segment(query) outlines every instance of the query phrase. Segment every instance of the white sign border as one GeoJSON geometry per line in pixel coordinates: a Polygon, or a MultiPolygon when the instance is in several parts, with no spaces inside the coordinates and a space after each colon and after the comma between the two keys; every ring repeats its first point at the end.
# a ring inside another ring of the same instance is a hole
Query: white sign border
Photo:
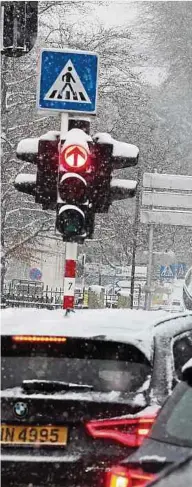
{"type": "Polygon", "coordinates": [[[49,111],[57,113],[70,113],[75,115],[80,114],[88,116],[96,116],[97,111],[98,93],[99,70],[99,54],[93,51],[88,51],[69,49],[46,48],[42,48],[41,50],[40,48],[38,67],[37,92],[36,90],[36,109],[41,112],[41,111],[45,111],[45,112],[49,111]],[[42,59],[42,55],[44,51],[53,52],[58,52],[70,54],[76,54],[93,55],[97,57],[97,67],[96,86],[95,109],[93,112],[84,111],[78,110],[80,111],[65,109],[60,109],[40,107],[39,104],[40,95],[41,75],[42,59]]]}

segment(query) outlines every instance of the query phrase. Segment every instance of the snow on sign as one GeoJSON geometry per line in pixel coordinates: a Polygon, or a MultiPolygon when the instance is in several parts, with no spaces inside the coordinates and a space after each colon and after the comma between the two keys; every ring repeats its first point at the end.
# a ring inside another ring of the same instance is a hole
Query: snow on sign
{"type": "Polygon", "coordinates": [[[52,110],[64,112],[87,113],[92,114],[96,114],[97,85],[98,69],[98,54],[84,51],[73,51],[50,49],[42,49],[40,59],[40,68],[39,81],[37,95],[37,109],[52,110]]]}

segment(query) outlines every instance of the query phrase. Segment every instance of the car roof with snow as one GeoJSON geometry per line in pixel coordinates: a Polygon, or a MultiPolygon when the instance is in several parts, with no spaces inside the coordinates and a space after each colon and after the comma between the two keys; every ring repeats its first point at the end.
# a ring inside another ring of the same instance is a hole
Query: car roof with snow
{"type": "Polygon", "coordinates": [[[192,312],[186,312],[174,314],[168,313],[162,310],[156,311],[133,310],[127,309],[115,309],[77,310],[65,316],[65,310],[50,310],[30,308],[24,309],[9,308],[2,311],[1,335],[37,335],[78,337],[117,341],[120,342],[134,344],[150,359],[151,355],[151,350],[154,336],[159,335],[171,336],[180,332],[182,326],[183,331],[192,328],[192,312]],[[175,319],[184,316],[188,317],[185,320],[175,319]]]}

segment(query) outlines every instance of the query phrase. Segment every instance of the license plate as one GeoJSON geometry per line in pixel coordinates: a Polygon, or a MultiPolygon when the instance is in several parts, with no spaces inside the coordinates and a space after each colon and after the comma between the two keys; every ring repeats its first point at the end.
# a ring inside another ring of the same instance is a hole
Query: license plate
{"type": "Polygon", "coordinates": [[[39,444],[48,445],[58,445],[62,446],[67,444],[68,428],[61,426],[31,426],[27,425],[25,426],[9,425],[1,425],[1,444],[8,444],[17,445],[15,444],[24,445],[41,445],[39,444]]]}

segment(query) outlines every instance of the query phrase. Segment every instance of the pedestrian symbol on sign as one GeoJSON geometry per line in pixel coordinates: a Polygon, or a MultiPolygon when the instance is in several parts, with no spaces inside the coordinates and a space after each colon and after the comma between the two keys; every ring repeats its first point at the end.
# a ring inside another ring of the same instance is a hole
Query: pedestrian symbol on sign
{"type": "Polygon", "coordinates": [[[46,94],[44,98],[46,100],[56,100],[84,103],[91,103],[90,99],[83,85],[71,60],[69,60],[65,65],[59,75],[54,82],[49,90],[46,94]]]}
{"type": "Polygon", "coordinates": [[[186,271],[187,267],[185,263],[179,263],[177,267],[177,278],[179,279],[183,279],[186,273],[186,271]]]}
{"type": "Polygon", "coordinates": [[[65,77],[66,78],[66,82],[60,93],[59,97],[61,96],[62,99],[62,94],[64,91],[66,87],[70,87],[69,88],[72,92],[74,96],[75,94],[75,93],[72,87],[71,82],[72,80],[75,84],[75,80],[74,78],[70,72],[71,70],[72,72],[72,67],[69,66],[67,72],[68,73],[65,73],[62,77],[62,81],[65,81],[65,77]]]}
{"type": "Polygon", "coordinates": [[[172,271],[171,266],[161,266],[160,275],[161,277],[168,278],[173,278],[174,276],[173,269],[172,271]]]}

